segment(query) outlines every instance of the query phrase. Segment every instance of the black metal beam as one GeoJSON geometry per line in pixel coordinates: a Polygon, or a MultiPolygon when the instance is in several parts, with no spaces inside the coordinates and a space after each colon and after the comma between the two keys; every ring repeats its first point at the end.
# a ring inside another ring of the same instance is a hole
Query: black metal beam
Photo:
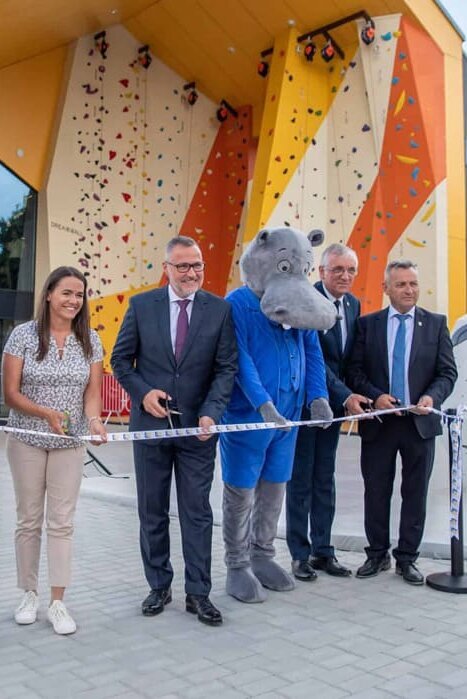
{"type": "Polygon", "coordinates": [[[297,38],[297,42],[300,43],[306,40],[311,40],[315,36],[320,34],[324,35],[332,30],[352,21],[363,18],[368,22],[371,18],[366,10],[361,10],[329,24],[310,31],[301,35],[297,38]]]}

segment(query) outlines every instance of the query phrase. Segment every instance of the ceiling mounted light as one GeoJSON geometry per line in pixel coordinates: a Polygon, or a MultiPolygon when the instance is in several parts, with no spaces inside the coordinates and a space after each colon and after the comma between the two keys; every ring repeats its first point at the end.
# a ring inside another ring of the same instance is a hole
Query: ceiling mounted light
{"type": "Polygon", "coordinates": [[[305,59],[310,62],[312,62],[316,53],[317,49],[317,45],[310,41],[305,45],[304,52],[305,59]]]}
{"type": "Polygon", "coordinates": [[[222,99],[219,107],[216,112],[216,117],[219,122],[224,122],[228,117],[229,113],[236,118],[238,117],[238,113],[226,100],[222,99]]]}
{"type": "Polygon", "coordinates": [[[149,45],[144,45],[138,49],[138,61],[142,66],[143,68],[148,69],[152,62],[152,58],[149,52],[149,45]]]}
{"type": "Polygon", "coordinates": [[[102,58],[106,60],[106,55],[109,45],[106,40],[106,31],[104,30],[94,35],[95,48],[100,53],[102,58]]]}
{"type": "Polygon", "coordinates": [[[329,37],[325,45],[321,50],[321,56],[323,60],[328,63],[333,60],[336,52],[331,38],[329,37]]]}
{"type": "Polygon", "coordinates": [[[269,64],[267,61],[261,60],[258,64],[257,68],[257,72],[261,77],[266,78],[269,72],[269,64]]]}
{"type": "Polygon", "coordinates": [[[189,93],[186,96],[186,100],[189,105],[192,106],[195,104],[199,96],[195,88],[197,83],[193,82],[188,83],[183,86],[184,91],[189,93]]]}
{"type": "Polygon", "coordinates": [[[361,32],[361,38],[363,42],[367,45],[369,45],[374,42],[375,38],[375,24],[373,20],[369,17],[366,22],[361,32]]]}

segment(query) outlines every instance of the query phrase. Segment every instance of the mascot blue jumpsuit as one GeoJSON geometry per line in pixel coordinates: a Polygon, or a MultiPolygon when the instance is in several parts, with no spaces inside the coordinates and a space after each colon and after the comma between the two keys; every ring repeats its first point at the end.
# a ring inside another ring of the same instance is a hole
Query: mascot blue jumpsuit
{"type": "MultiPolygon", "coordinates": [[[[294,589],[293,579],[274,560],[274,544],[286,483],[291,477],[297,431],[297,427],[246,432],[223,433],[220,438],[220,448],[224,486],[223,501],[223,530],[227,571],[227,593],[244,602],[262,602],[268,597],[264,588],[282,591],[294,589]]],[[[270,319],[263,312],[258,294],[245,285],[226,296],[231,304],[239,351],[239,368],[230,403],[223,417],[224,424],[269,421],[285,425],[287,420],[299,420],[303,403],[318,406],[320,410],[312,412],[312,419],[333,417],[327,402],[325,366],[316,330],[294,329],[270,319]]]]}

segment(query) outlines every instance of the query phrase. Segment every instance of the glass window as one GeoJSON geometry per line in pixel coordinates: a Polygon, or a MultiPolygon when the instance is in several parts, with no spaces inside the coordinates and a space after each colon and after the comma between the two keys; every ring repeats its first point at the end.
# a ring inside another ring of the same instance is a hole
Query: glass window
{"type": "MultiPolygon", "coordinates": [[[[0,162],[0,350],[1,350],[11,329],[15,324],[31,319],[33,315],[36,224],[37,192],[0,162]]],[[[0,394],[0,418],[6,413],[0,394]]]]}

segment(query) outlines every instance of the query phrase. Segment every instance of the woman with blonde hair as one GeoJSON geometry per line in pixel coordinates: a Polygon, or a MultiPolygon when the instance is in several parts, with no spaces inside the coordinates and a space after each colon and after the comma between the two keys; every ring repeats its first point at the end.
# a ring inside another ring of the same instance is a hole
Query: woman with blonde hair
{"type": "Polygon", "coordinates": [[[68,634],[76,632],[76,624],[63,603],[64,592],[70,581],[73,522],[83,471],[84,451],[82,440],[72,438],[91,433],[106,441],[106,431],[101,419],[102,347],[97,333],[90,329],[86,278],[74,267],[60,267],[51,272],[44,285],[39,303],[36,319],[15,327],[5,345],[2,366],[2,377],[5,402],[10,408],[9,427],[19,429],[8,436],[7,453],[13,479],[17,512],[15,539],[18,587],[24,590],[24,596],[15,613],[17,624],[30,624],[36,621],[39,606],[38,589],[38,576],[44,508],[46,502],[47,553],[51,599],[47,616],[57,634],[68,634]],[[57,433],[58,437],[33,434],[27,432],[57,433]]]}

